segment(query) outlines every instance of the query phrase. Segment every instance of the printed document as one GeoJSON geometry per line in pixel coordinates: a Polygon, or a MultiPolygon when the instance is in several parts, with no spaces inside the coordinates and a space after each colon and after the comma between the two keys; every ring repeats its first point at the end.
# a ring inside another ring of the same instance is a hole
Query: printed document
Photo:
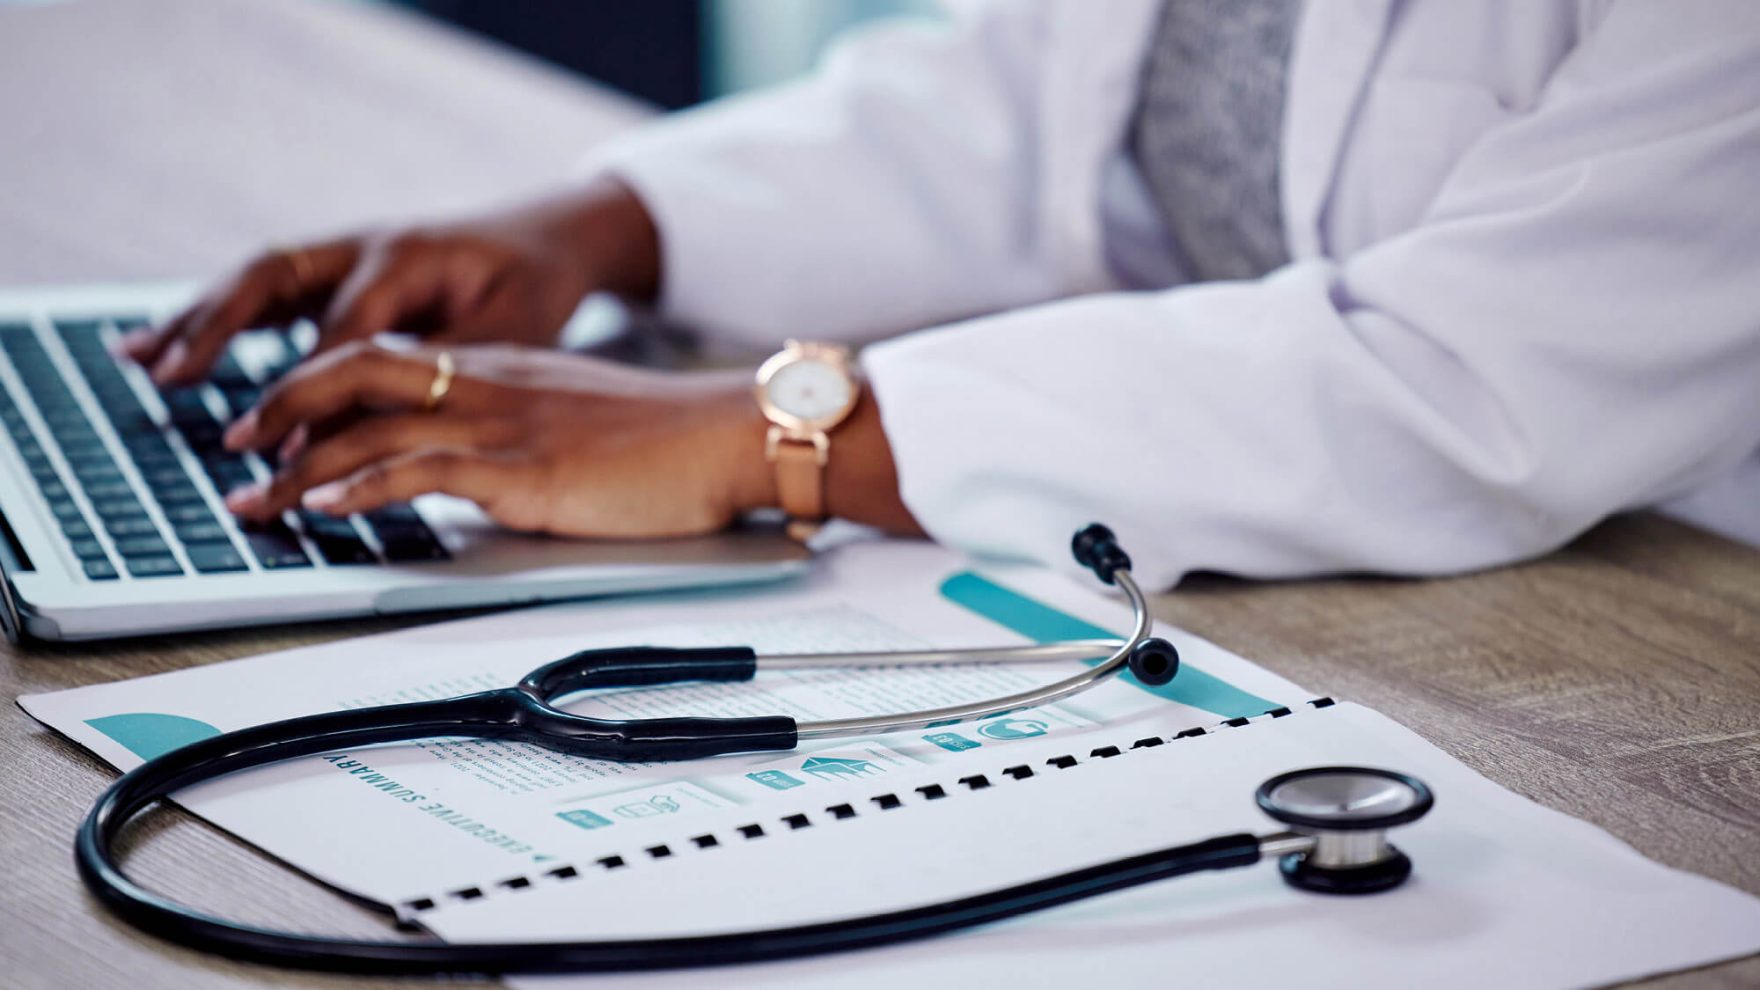
{"type": "MultiPolygon", "coordinates": [[[[325,882],[409,912],[560,871],[578,870],[652,835],[667,835],[726,810],[749,814],[856,791],[893,776],[991,756],[1029,739],[1076,739],[1103,729],[1111,736],[1148,720],[1200,725],[1302,703],[1311,694],[1195,637],[1162,627],[1182,653],[1182,671],[1173,684],[1151,690],[1126,677],[1054,706],[966,725],[678,764],[624,764],[566,756],[531,744],[447,738],[328,754],[248,772],[180,792],[178,803],[325,882]]],[[[838,548],[801,580],[770,587],[580,603],[478,617],[138,679],[19,699],[28,712],[124,770],[187,741],[268,721],[323,711],[432,699],[512,685],[535,666],[592,647],[747,645],[769,654],[977,646],[1122,636],[1131,626],[1128,606],[1049,572],[1023,567],[975,567],[962,556],[922,543],[874,541],[838,548]]],[[[1079,671],[1075,661],[1054,663],[796,671],[761,675],[753,683],[699,683],[580,696],[567,709],[601,717],[790,715],[806,721],[939,707],[1017,692],[1079,671]]]]}

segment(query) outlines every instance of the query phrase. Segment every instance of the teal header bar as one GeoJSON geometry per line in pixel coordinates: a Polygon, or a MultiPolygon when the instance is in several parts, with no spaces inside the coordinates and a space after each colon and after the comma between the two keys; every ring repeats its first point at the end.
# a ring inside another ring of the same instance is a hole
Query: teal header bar
{"type": "MultiPolygon", "coordinates": [[[[1100,638],[1119,639],[1122,634],[1097,626],[1046,605],[968,570],[950,576],[939,588],[945,598],[1038,643],[1100,638]]],[[[1142,684],[1127,669],[1118,677],[1137,688],[1166,699],[1208,711],[1223,718],[1253,717],[1278,707],[1277,703],[1242,690],[1182,659],[1179,672],[1171,683],[1159,687],[1142,684]]]]}

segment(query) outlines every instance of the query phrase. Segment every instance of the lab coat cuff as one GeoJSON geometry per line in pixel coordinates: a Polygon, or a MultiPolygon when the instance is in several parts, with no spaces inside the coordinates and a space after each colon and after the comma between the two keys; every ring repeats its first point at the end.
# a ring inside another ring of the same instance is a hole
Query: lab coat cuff
{"type": "Polygon", "coordinates": [[[656,307],[668,320],[705,331],[706,337],[735,352],[767,348],[787,331],[742,321],[739,314],[762,311],[761,299],[742,304],[742,297],[759,291],[763,276],[753,252],[737,246],[750,238],[732,227],[734,218],[726,207],[727,197],[741,194],[727,188],[729,176],[712,173],[688,128],[669,117],[613,141],[593,153],[581,166],[582,181],[611,177],[629,186],[641,201],[658,232],[662,277],[656,307]]]}
{"type": "MultiPolygon", "coordinates": [[[[995,412],[975,390],[970,370],[958,363],[936,360],[940,336],[960,334],[968,325],[922,332],[865,348],[861,358],[863,372],[878,406],[898,476],[901,498],[923,530],[937,542],[987,556],[1031,560],[1072,576],[1091,576],[1072,560],[1069,547],[1073,533],[1095,520],[1092,500],[1077,486],[1047,484],[1046,473],[1017,470],[1018,458],[999,456],[999,449],[1012,445],[1018,432],[997,421],[995,412]]],[[[1069,465],[1070,472],[1083,473],[1083,465],[1069,465]]]]}

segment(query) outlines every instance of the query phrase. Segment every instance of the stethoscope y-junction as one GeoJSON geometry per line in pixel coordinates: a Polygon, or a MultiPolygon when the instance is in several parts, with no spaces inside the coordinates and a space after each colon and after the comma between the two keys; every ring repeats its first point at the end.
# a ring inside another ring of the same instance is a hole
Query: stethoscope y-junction
{"type": "Polygon", "coordinates": [[[905,910],[810,925],[712,935],[573,942],[469,943],[370,941],[275,931],[203,914],[148,891],[123,874],[113,846],[126,825],[143,810],[182,788],[242,770],[343,749],[433,737],[520,740],[582,757],[620,761],[688,760],[727,753],[790,750],[801,742],[955,724],[1049,704],[1089,689],[1126,669],[1151,686],[1174,679],[1180,662],[1172,644],[1149,635],[1152,619],[1126,556],[1109,530],[1094,524],[1075,535],[1074,558],[1127,596],[1134,612],[1133,632],[1123,642],[1089,641],[988,649],[758,657],[749,647],[670,649],[644,646],[581,652],[536,669],[514,686],[450,699],[316,714],[225,733],[153,758],[123,776],[102,795],[79,828],[75,852],[82,879],[102,904],[133,925],[177,943],[237,958],[315,969],[388,973],[605,971],[659,969],[767,960],[874,946],[967,928],[1185,873],[1250,865],[1268,857],[1280,859],[1284,877],[1295,886],[1326,893],[1367,893],[1396,886],[1410,874],[1410,861],[1385,841],[1385,829],[1421,818],[1434,800],[1425,785],[1409,776],[1373,768],[1329,767],[1295,771],[1268,780],[1256,793],[1260,808],[1289,829],[1264,836],[1243,833],[1177,846],[955,900],[905,910]],[[744,681],[761,671],[820,667],[1029,662],[1105,658],[1069,677],[1024,692],[973,703],[898,714],[804,722],[785,716],[614,720],[571,714],[557,704],[584,691],[694,681],[744,681]]]}

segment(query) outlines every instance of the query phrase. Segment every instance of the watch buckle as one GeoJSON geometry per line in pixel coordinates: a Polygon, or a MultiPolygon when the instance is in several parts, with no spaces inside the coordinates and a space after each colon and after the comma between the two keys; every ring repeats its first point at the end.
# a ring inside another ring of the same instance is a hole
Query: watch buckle
{"type": "Polygon", "coordinates": [[[777,459],[779,446],[785,442],[805,444],[809,443],[814,447],[817,466],[822,468],[827,465],[829,454],[829,437],[823,430],[804,435],[788,430],[778,424],[771,424],[767,430],[765,445],[765,455],[767,460],[773,462],[777,459]]]}

